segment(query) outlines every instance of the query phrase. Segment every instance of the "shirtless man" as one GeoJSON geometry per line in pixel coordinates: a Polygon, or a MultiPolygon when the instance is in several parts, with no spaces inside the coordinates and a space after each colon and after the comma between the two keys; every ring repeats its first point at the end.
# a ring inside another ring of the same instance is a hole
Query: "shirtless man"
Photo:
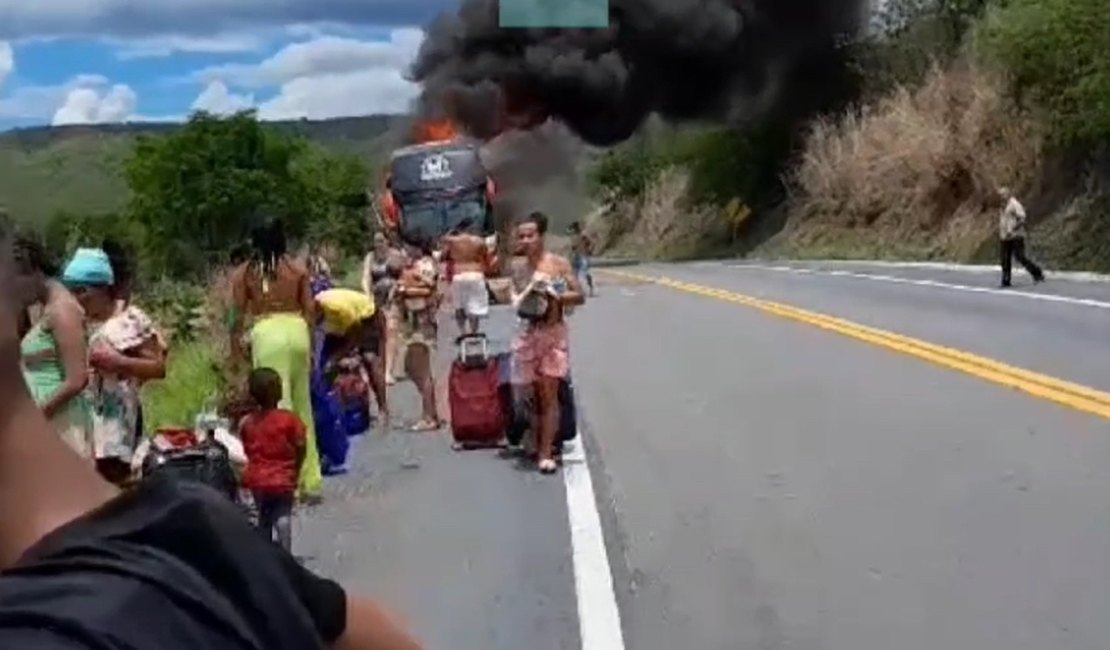
{"type": "Polygon", "coordinates": [[[450,282],[451,296],[459,329],[460,335],[475,334],[479,332],[480,320],[489,315],[489,296],[485,278],[488,259],[488,250],[484,238],[471,232],[472,220],[468,219],[462,222],[457,229],[444,237],[442,246],[452,265],[452,274],[450,282]]]}
{"type": "Polygon", "coordinates": [[[529,293],[540,290],[547,296],[545,313],[530,315],[512,345],[514,364],[517,376],[514,381],[532,386],[535,399],[533,426],[537,439],[538,468],[541,473],[548,474],[558,471],[556,437],[560,418],[559,385],[569,374],[569,340],[564,308],[584,304],[585,295],[570,263],[566,258],[547,251],[544,244],[549,220],[541,212],[533,212],[521,221],[516,227],[517,249],[522,256],[514,265],[514,304],[518,306],[518,313],[524,312],[529,293]]]}

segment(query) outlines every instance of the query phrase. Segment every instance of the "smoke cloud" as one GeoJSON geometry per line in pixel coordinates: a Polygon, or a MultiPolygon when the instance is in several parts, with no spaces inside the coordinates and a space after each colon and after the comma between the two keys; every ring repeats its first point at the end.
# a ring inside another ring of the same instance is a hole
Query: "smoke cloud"
{"type": "Polygon", "coordinates": [[[413,78],[424,86],[419,109],[423,116],[453,118],[473,135],[488,139],[511,127],[533,128],[550,117],[563,123],[586,142],[604,147],[627,139],[652,112],[669,121],[696,120],[746,121],[772,114],[793,114],[814,110],[841,77],[837,43],[859,31],[870,6],[869,0],[610,0],[610,26],[605,29],[505,29],[498,26],[498,0],[465,0],[456,15],[443,15],[431,25],[411,71],[413,78]]]}
{"type": "Polygon", "coordinates": [[[544,212],[551,219],[552,227],[560,231],[571,222],[579,219],[589,210],[579,166],[584,147],[581,141],[568,131],[567,127],[555,121],[549,121],[531,130],[512,130],[502,133],[485,144],[482,150],[483,163],[497,183],[499,188],[495,208],[503,229],[516,218],[536,210],[544,212]]]}

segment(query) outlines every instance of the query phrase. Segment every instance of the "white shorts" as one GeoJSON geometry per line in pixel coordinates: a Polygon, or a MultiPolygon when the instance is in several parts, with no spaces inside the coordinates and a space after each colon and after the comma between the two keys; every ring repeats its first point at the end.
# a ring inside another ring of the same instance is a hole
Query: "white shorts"
{"type": "Polygon", "coordinates": [[[479,272],[469,271],[457,274],[453,277],[451,288],[452,302],[455,310],[464,312],[468,317],[477,318],[486,317],[489,312],[489,296],[485,276],[479,272]]]}

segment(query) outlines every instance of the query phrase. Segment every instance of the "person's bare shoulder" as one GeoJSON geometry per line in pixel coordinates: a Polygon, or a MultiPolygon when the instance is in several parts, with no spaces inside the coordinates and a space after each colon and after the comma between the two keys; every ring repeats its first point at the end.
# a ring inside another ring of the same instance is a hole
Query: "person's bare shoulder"
{"type": "Polygon", "coordinates": [[[571,272],[571,266],[568,259],[565,257],[556,253],[548,252],[545,262],[551,270],[562,274],[571,272]]]}
{"type": "Polygon", "coordinates": [[[309,270],[307,264],[301,259],[292,257],[288,257],[286,261],[291,271],[298,276],[309,276],[309,270]]]}
{"type": "Polygon", "coordinates": [[[249,266],[249,262],[243,262],[231,269],[228,275],[229,282],[241,282],[245,277],[249,266]]]}

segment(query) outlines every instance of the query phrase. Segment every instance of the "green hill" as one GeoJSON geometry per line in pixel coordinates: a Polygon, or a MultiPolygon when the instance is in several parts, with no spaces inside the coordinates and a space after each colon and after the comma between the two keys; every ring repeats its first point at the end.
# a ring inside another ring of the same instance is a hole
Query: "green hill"
{"type": "MultiPolygon", "coordinates": [[[[59,212],[84,213],[105,213],[121,209],[127,201],[127,188],[120,171],[137,136],[173,132],[180,124],[139,123],[128,124],[27,128],[0,133],[0,203],[15,219],[27,223],[43,223],[59,212]]],[[[372,116],[315,121],[307,120],[269,123],[272,128],[299,134],[335,152],[356,155],[371,163],[377,161],[395,142],[396,129],[404,117],[376,115],[372,116]]]]}

